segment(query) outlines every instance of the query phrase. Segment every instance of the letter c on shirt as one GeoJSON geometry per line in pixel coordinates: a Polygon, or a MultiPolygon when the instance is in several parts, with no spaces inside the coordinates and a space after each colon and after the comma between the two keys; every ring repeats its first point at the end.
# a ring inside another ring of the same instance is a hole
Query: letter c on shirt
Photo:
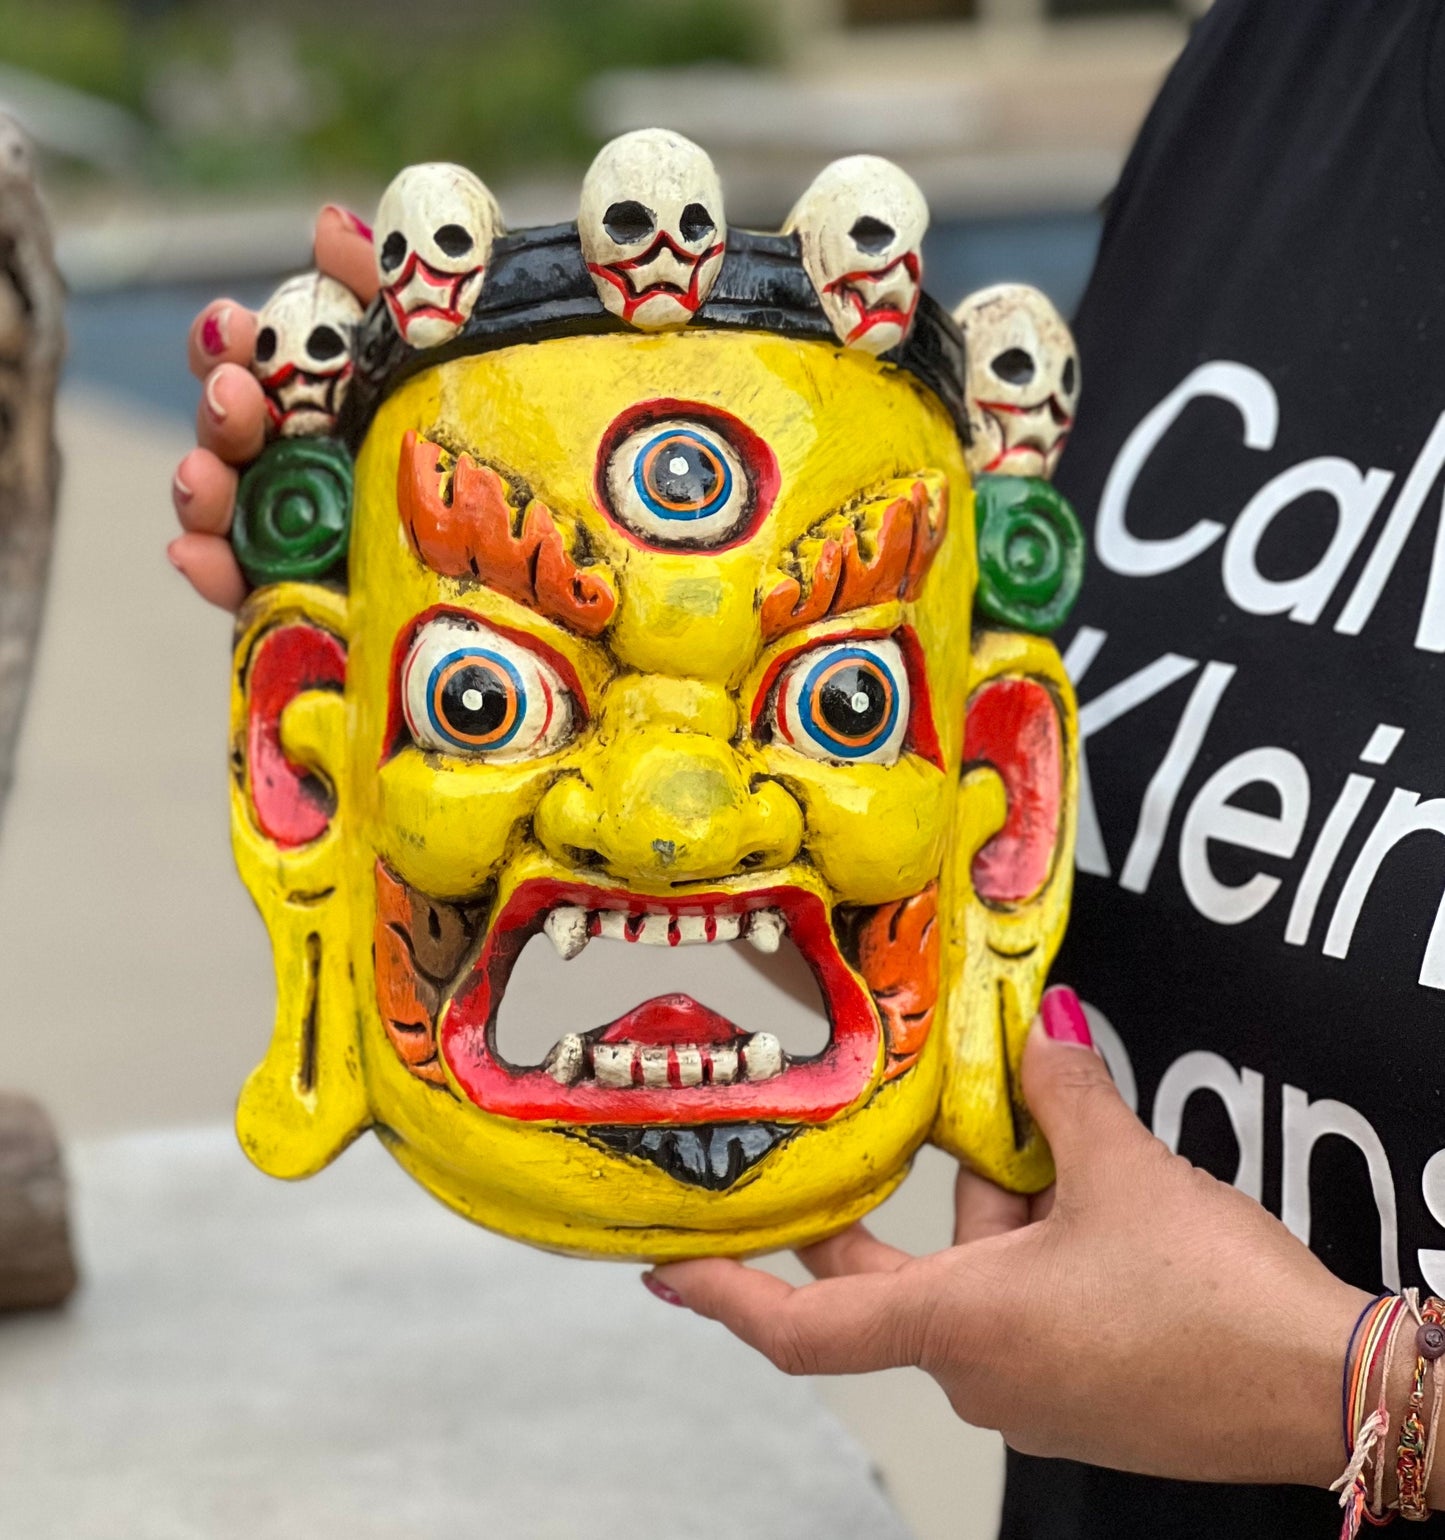
{"type": "Polygon", "coordinates": [[[1122,575],[1142,577],[1158,575],[1186,565],[1222,536],[1225,526],[1213,520],[1200,520],[1182,534],[1162,539],[1140,539],[1126,528],[1128,503],[1144,464],[1191,401],[1211,396],[1235,405],[1243,420],[1245,446],[1265,452],[1273,447],[1278,429],[1279,411],[1277,395],[1264,375],[1246,365],[1218,360],[1198,367],[1141,421],[1125,443],[1112,468],[1101,499],[1096,522],[1095,540],[1098,557],[1107,568],[1122,575]]]}

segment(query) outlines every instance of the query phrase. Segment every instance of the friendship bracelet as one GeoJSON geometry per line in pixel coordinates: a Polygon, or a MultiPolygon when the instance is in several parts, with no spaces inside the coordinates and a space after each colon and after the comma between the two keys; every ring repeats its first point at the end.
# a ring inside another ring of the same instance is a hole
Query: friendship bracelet
{"type": "Polygon", "coordinates": [[[1362,1309],[1349,1336],[1342,1372],[1342,1436],[1346,1461],[1350,1459],[1353,1452],[1355,1422],[1351,1416],[1354,1392],[1353,1372],[1357,1361],[1355,1348],[1368,1317],[1382,1310],[1393,1296],[1382,1294],[1367,1303],[1362,1309]]]}
{"type": "Polygon", "coordinates": [[[1418,1325],[1415,1337],[1417,1357],[1405,1414],[1401,1422],[1397,1448],[1397,1476],[1400,1514],[1408,1520],[1423,1521],[1431,1514],[1424,1500],[1428,1481],[1427,1450],[1433,1465],[1434,1434],[1438,1425],[1440,1406],[1438,1379],[1430,1423],[1430,1434],[1427,1439],[1423,1410],[1427,1372],[1433,1370],[1445,1352],[1445,1304],[1433,1297],[1419,1308],[1413,1291],[1407,1291],[1406,1297],[1418,1325]]]}
{"type": "Polygon", "coordinates": [[[1379,1386],[1379,1412],[1384,1416],[1384,1423],[1380,1435],[1380,1448],[1376,1458],[1373,1503],[1366,1506],[1363,1517],[1374,1527],[1384,1527],[1393,1521],[1395,1514],[1394,1509],[1387,1509],[1384,1502],[1385,1463],[1383,1452],[1390,1428],[1390,1417],[1387,1403],[1400,1327],[1418,1311],[1417,1292],[1408,1290],[1401,1297],[1398,1308],[1391,1317],[1379,1386]]]}
{"type": "MultiPolygon", "coordinates": [[[[1358,1338],[1359,1346],[1350,1365],[1346,1398],[1349,1406],[1347,1444],[1350,1459],[1343,1474],[1329,1488],[1340,1493],[1340,1507],[1345,1511],[1340,1540],[1355,1540],[1363,1520],[1377,1525],[1389,1522],[1393,1513],[1377,1517],[1370,1510],[1366,1467],[1377,1446],[1388,1434],[1390,1420],[1385,1398],[1396,1330],[1408,1307],[1400,1296],[1383,1296],[1366,1309],[1352,1339],[1358,1338]],[[1385,1363],[1379,1404],[1367,1416],[1365,1406],[1375,1369],[1383,1356],[1385,1363]]],[[[1377,1478],[1376,1507],[1380,1498],[1380,1482],[1377,1478]]]]}

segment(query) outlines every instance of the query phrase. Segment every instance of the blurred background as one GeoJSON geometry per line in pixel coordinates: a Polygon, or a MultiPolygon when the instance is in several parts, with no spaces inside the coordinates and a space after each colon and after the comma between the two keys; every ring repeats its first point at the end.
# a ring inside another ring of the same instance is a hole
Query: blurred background
{"type": "MultiPolygon", "coordinates": [[[[921,182],[933,208],[925,281],[942,302],[1003,278],[1036,282],[1068,313],[1080,297],[1098,237],[1100,210],[1153,94],[1205,0],[414,0],[0,0],[0,102],[34,137],[71,303],[61,433],[66,464],[51,596],[13,796],[0,840],[0,1085],[40,1095],[71,1142],[146,1128],[222,1123],[268,1032],[272,991],[266,939],[230,866],[223,788],[229,619],[202,606],[165,564],[171,470],[189,443],[197,388],[184,369],[184,331],[201,302],[221,292],[258,305],[281,275],[309,266],[310,227],[321,201],[342,202],[370,220],[383,185],[407,162],[458,159],[485,177],[512,226],[573,218],[581,172],[600,143],[626,128],[663,124],[698,140],[719,164],[732,224],[775,227],[822,163],[864,149],[895,158],[921,182]]],[[[817,1386],[881,1471],[894,1501],[919,1540],[992,1535],[999,1498],[998,1440],[962,1429],[923,1376],[903,1373],[817,1386]]],[[[918,1248],[946,1243],[951,1177],[945,1161],[925,1157],[878,1226],[892,1239],[918,1248]]]]}

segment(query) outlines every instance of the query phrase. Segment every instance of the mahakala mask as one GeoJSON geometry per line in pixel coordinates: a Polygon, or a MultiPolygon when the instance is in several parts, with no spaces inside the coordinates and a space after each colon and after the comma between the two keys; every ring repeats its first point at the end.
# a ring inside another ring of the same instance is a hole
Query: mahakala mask
{"type": "MultiPolygon", "coordinates": [[[[595,279],[596,237],[573,227],[496,234],[475,303],[444,351],[430,357],[383,298],[354,337],[355,375],[335,439],[274,443],[244,478],[234,535],[256,589],[241,613],[234,652],[232,825],[237,859],[275,946],[279,1005],[271,1049],[242,1092],[237,1127],[251,1159],[276,1176],[310,1175],[370,1126],[421,1184],[475,1222],[554,1250],[654,1259],[746,1253],[815,1241],[858,1218],[894,1188],[929,1138],[1010,1189],[1040,1189],[1052,1168],[1018,1090],[1021,1047],[1064,923],[1071,880],[1076,730],[1072,693],[1045,630],[1066,610],[1078,581],[1078,528],[1019,479],[976,533],[962,337],[927,296],[902,295],[891,350],[877,357],[873,331],[840,340],[828,272],[808,260],[808,236],[729,232],[703,169],[660,134],[666,165],[604,150],[605,204],[645,206],[661,227],[697,202],[727,246],[687,315],[619,314],[595,279]],[[566,959],[599,945],[686,958],[711,947],[796,948],[826,1001],[830,1039],[817,1053],[792,1056],[766,1022],[728,1020],[684,992],[646,996],[613,1021],[561,1020],[542,1063],[509,1063],[496,1026],[522,948],[540,934],[566,959]]],[[[846,168],[832,172],[832,204],[889,225],[916,285],[919,219],[878,192],[902,185],[873,160],[850,202],[846,168]]]]}

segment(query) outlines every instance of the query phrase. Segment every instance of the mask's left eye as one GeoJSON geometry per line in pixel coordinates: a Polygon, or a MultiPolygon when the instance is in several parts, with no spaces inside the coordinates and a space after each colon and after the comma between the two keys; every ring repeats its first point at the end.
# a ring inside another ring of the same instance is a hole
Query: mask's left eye
{"type": "Polygon", "coordinates": [[[789,663],[778,682],[772,709],[772,724],[785,742],[808,757],[844,763],[866,762],[892,764],[898,760],[906,740],[912,710],[907,672],[899,644],[890,638],[824,644],[805,651],[789,663]]]}
{"type": "Polygon", "coordinates": [[[451,618],[433,620],[420,629],[403,663],[400,695],[407,725],[416,744],[423,749],[496,761],[538,757],[559,748],[572,734],[575,704],[553,667],[526,646],[487,627],[451,618]]]}

